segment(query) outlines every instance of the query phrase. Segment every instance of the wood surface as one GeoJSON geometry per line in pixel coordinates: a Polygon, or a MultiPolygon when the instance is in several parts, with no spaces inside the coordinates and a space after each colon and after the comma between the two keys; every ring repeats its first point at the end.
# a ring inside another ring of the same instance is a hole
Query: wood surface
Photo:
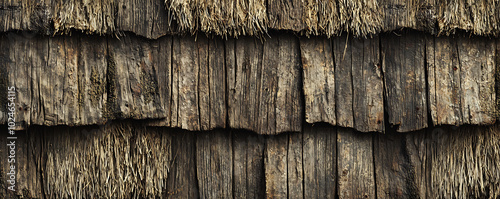
{"type": "MultiPolygon", "coordinates": [[[[329,39],[325,37],[298,37],[285,33],[277,33],[264,40],[251,37],[229,38],[198,36],[165,36],[153,41],[129,34],[116,38],[83,35],[46,37],[37,35],[8,33],[1,36],[1,87],[6,91],[8,86],[16,86],[16,128],[24,129],[31,125],[55,126],[60,125],[76,126],[101,124],[118,119],[147,120],[150,126],[176,127],[190,131],[211,130],[217,128],[230,128],[251,130],[260,134],[275,134],[301,131],[304,118],[307,123],[323,122],[342,127],[348,127],[363,132],[383,132],[388,128],[396,128],[398,132],[409,132],[423,129],[433,125],[489,125],[494,123],[498,115],[496,103],[496,82],[497,46],[494,40],[486,37],[466,37],[462,35],[435,37],[414,31],[403,31],[361,39],[345,35],[329,39]]],[[[0,122],[5,123],[7,119],[7,111],[2,107],[0,122]]]]}

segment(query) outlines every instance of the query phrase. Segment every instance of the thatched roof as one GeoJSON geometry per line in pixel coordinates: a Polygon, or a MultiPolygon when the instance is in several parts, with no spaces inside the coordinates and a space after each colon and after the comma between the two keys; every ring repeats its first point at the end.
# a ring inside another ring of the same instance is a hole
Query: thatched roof
{"type": "Polygon", "coordinates": [[[0,31],[19,30],[33,30],[48,34],[61,33],[74,29],[95,34],[111,34],[128,31],[150,38],[156,38],[171,33],[191,33],[202,32],[226,36],[255,35],[265,35],[271,30],[290,30],[300,34],[334,36],[346,31],[357,37],[405,28],[420,30],[435,34],[449,34],[459,29],[478,35],[498,35],[500,28],[500,2],[496,0],[467,1],[463,0],[412,0],[408,1],[388,0],[367,1],[363,0],[327,0],[323,1],[309,0],[167,0],[153,0],[141,2],[118,0],[88,1],[62,1],[56,0],[34,1],[27,0],[23,1],[7,1],[0,4],[0,31]]]}

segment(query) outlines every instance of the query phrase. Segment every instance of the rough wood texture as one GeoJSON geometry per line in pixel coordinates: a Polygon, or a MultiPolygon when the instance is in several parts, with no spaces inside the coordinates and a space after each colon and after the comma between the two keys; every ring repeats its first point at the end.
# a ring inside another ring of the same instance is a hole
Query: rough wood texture
{"type": "Polygon", "coordinates": [[[198,185],[200,194],[199,193],[200,198],[233,198],[233,153],[232,138],[229,132],[221,130],[217,130],[212,132],[205,132],[196,136],[196,164],[198,185]]]}
{"type": "Polygon", "coordinates": [[[304,128],[303,139],[303,155],[304,183],[304,198],[336,198],[337,180],[338,180],[337,175],[337,129],[327,124],[317,124],[315,125],[308,125],[304,128]]]}
{"type": "Polygon", "coordinates": [[[418,34],[415,32],[405,33],[405,37],[397,36],[394,34],[386,34],[381,36],[381,44],[383,61],[382,66],[384,77],[385,98],[387,103],[385,109],[388,115],[388,121],[391,126],[395,126],[398,132],[404,132],[413,131],[426,128],[428,122],[426,77],[425,58],[425,35],[418,34]]]}
{"type": "Polygon", "coordinates": [[[233,138],[232,144],[233,148],[233,179],[234,185],[233,194],[234,198],[265,198],[265,179],[264,160],[265,140],[264,136],[255,134],[247,131],[237,130],[232,130],[233,138]]]}
{"type": "MultiPolygon", "coordinates": [[[[272,134],[301,131],[304,115],[307,123],[324,122],[343,127],[350,127],[363,132],[384,131],[384,114],[388,115],[388,125],[397,127],[400,132],[414,131],[427,127],[429,111],[434,125],[449,124],[453,125],[472,124],[486,125],[494,123],[498,114],[495,89],[495,44],[492,39],[481,37],[464,38],[462,34],[451,37],[434,37],[413,31],[403,31],[401,36],[391,34],[365,39],[342,36],[331,39],[320,37],[298,39],[290,34],[278,33],[264,41],[248,37],[230,39],[184,36],[166,36],[152,41],[128,33],[120,38],[79,35],[69,36],[44,37],[26,33],[10,33],[2,35],[1,42],[0,93],[5,94],[8,86],[17,86],[16,118],[19,130],[30,125],[68,125],[73,126],[101,124],[114,119],[127,119],[148,120],[148,125],[174,127],[195,131],[227,127],[251,130],[261,134],[272,134]],[[422,38],[426,37],[425,48],[422,38]]],[[[2,106],[0,122],[6,123],[6,109],[2,106]]],[[[5,104],[7,99],[0,99],[5,104]]]]}
{"type": "Polygon", "coordinates": [[[337,154],[339,155],[337,158],[337,181],[339,198],[375,198],[376,190],[373,151],[373,134],[371,134],[356,132],[346,128],[337,128],[337,154]]]}
{"type": "Polygon", "coordinates": [[[227,41],[226,50],[226,54],[228,94],[228,114],[230,126],[234,128],[241,128],[253,130],[261,134],[275,134],[279,132],[296,131],[300,131],[302,123],[302,110],[300,94],[300,63],[297,58],[299,55],[298,42],[296,38],[284,35],[282,36],[276,35],[276,38],[271,38],[262,43],[258,40],[247,37],[227,41]]]}
{"type": "Polygon", "coordinates": [[[483,125],[495,123],[495,104],[496,94],[494,90],[495,82],[495,43],[490,39],[478,37],[474,37],[466,38],[460,35],[454,37],[448,37],[428,38],[427,43],[426,56],[428,75],[428,79],[431,115],[434,125],[447,124],[453,125],[470,124],[478,124],[483,125]]]}
{"type": "MultiPolygon", "coordinates": [[[[427,152],[426,150],[418,151],[418,142],[415,143],[411,134],[403,134],[392,131],[385,134],[379,134],[375,136],[374,143],[374,157],[377,194],[377,198],[426,198],[425,189],[429,182],[425,182],[422,188],[419,183],[421,178],[425,179],[426,175],[422,173],[422,169],[430,168],[426,164],[426,156],[422,156],[418,153],[423,153],[427,152]]],[[[414,134],[425,135],[425,130],[414,134]]]]}
{"type": "Polygon", "coordinates": [[[303,72],[305,107],[306,113],[305,117],[307,123],[326,122],[336,126],[336,109],[335,76],[335,71],[332,53],[331,41],[325,38],[319,37],[314,37],[312,38],[302,38],[300,42],[303,72]]]}
{"type": "Polygon", "coordinates": [[[264,159],[265,168],[265,188],[266,198],[288,198],[288,188],[287,184],[288,168],[288,156],[287,152],[288,148],[285,146],[288,146],[288,135],[274,135],[266,138],[266,147],[264,159]]]}
{"type": "Polygon", "coordinates": [[[150,43],[136,37],[124,37],[120,39],[111,39],[109,42],[109,57],[108,73],[113,74],[114,82],[110,82],[109,97],[114,103],[107,104],[117,109],[109,108],[107,109],[119,118],[131,118],[135,119],[158,118],[162,118],[166,117],[166,113],[161,107],[160,98],[158,90],[158,73],[164,71],[155,71],[152,63],[153,57],[152,49],[150,43]]]}

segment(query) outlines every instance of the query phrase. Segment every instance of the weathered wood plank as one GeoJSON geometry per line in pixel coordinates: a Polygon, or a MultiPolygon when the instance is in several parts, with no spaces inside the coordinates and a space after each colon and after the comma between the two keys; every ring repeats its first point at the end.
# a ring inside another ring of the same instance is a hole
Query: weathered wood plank
{"type": "Polygon", "coordinates": [[[337,162],[337,185],[339,198],[375,198],[376,191],[375,190],[375,176],[373,153],[373,134],[370,134],[358,132],[345,128],[337,128],[337,155],[338,153],[337,162]]]}
{"type": "Polygon", "coordinates": [[[354,79],[352,68],[352,38],[344,36],[332,38],[333,46],[333,52],[335,67],[335,82],[336,112],[337,125],[343,127],[354,127],[353,95],[353,77],[354,79]]]}
{"type": "MultiPolygon", "coordinates": [[[[421,163],[425,163],[425,157],[421,158],[418,150],[418,140],[416,140],[408,134],[401,134],[392,130],[390,131],[386,131],[385,134],[377,134],[374,139],[374,157],[377,194],[377,198],[406,198],[425,197],[425,187],[420,187],[419,181],[425,177],[425,173],[420,173],[422,168],[428,168],[421,163]]],[[[425,135],[425,130],[417,133],[425,135]]],[[[420,153],[424,153],[428,151],[423,150],[420,153]]]]}
{"type": "MultiPolygon", "coordinates": [[[[386,34],[381,37],[382,59],[382,66],[384,77],[386,103],[385,110],[388,115],[388,121],[391,126],[395,126],[398,132],[403,132],[414,131],[428,127],[427,110],[427,94],[425,70],[425,36],[414,32],[409,32],[403,37],[392,34],[386,34]]],[[[381,67],[378,64],[377,68],[381,67]]]]}
{"type": "MultiPolygon", "coordinates": [[[[379,42],[378,37],[363,39],[357,39],[346,36],[342,36],[334,39],[333,43],[333,54],[335,61],[335,84],[336,90],[327,92],[335,94],[337,106],[335,106],[337,119],[337,125],[345,127],[352,127],[359,131],[366,132],[373,131],[377,131],[381,132],[384,128],[383,80],[381,68],[379,68],[381,61],[379,58],[379,42]]],[[[304,78],[305,85],[308,78],[304,78]]]]}
{"type": "Polygon", "coordinates": [[[287,154],[288,148],[285,146],[288,146],[288,134],[282,134],[280,135],[276,135],[270,136],[266,138],[266,146],[264,159],[265,181],[265,188],[266,198],[288,198],[288,193],[287,180],[288,172],[287,164],[288,158],[287,154]]]}
{"type": "MultiPolygon", "coordinates": [[[[420,198],[437,198],[432,191],[431,180],[431,171],[432,167],[431,162],[433,155],[431,151],[431,147],[436,144],[432,139],[431,135],[436,133],[440,130],[440,126],[435,128],[429,128],[425,130],[417,131],[414,133],[409,133],[404,135],[405,147],[408,157],[406,157],[410,163],[409,168],[409,172],[407,176],[411,177],[409,183],[415,183],[416,190],[420,198]]],[[[381,140],[381,141],[389,143],[391,138],[381,140]]],[[[377,190],[381,190],[378,187],[378,170],[377,173],[377,190]]],[[[375,156],[376,161],[379,161],[376,154],[375,156]]],[[[378,164],[376,164],[376,168],[378,169],[378,164]]],[[[378,147],[374,148],[378,150],[378,147]]],[[[377,141],[375,144],[378,145],[377,141]]]]}
{"type": "MultiPolygon", "coordinates": [[[[303,117],[303,110],[304,110],[301,90],[302,88],[302,71],[300,59],[300,48],[298,39],[295,36],[287,34],[281,34],[279,37],[279,44],[278,49],[271,45],[267,48],[270,50],[278,51],[278,55],[277,78],[278,76],[276,94],[276,132],[298,132],[302,130],[303,117]]],[[[268,59],[272,59],[274,58],[270,55],[268,59]]]]}
{"type": "Polygon", "coordinates": [[[108,108],[111,114],[116,115],[120,118],[125,118],[142,119],[153,118],[153,119],[166,117],[166,113],[161,107],[160,97],[158,93],[158,79],[157,75],[159,71],[155,71],[153,65],[153,53],[149,42],[143,39],[130,36],[119,39],[111,39],[109,46],[111,67],[108,67],[108,73],[114,73],[114,82],[110,82],[112,90],[108,91],[110,94],[109,98],[117,104],[110,104],[110,106],[115,106],[117,110],[113,110],[115,107],[108,108]]]}
{"type": "MultiPolygon", "coordinates": [[[[220,127],[225,128],[227,119],[226,86],[226,71],[225,60],[224,56],[225,48],[224,42],[221,38],[215,37],[217,38],[210,39],[206,38],[209,40],[208,49],[208,58],[207,65],[201,67],[206,67],[208,80],[208,97],[205,95],[209,100],[208,105],[209,114],[206,116],[209,120],[208,124],[209,124],[208,128],[204,129],[212,129],[220,127]]],[[[202,88],[199,89],[203,90],[202,88]]]]}
{"type": "Polygon", "coordinates": [[[288,134],[287,157],[287,182],[288,198],[305,198],[304,185],[304,171],[303,140],[303,132],[296,132],[288,134]]]}
{"type": "Polygon", "coordinates": [[[265,198],[265,182],[264,161],[265,139],[263,135],[258,135],[252,132],[241,130],[232,130],[233,140],[233,179],[234,185],[233,194],[234,198],[265,198]]]}
{"type": "Polygon", "coordinates": [[[199,130],[200,128],[198,84],[199,78],[199,61],[197,48],[197,44],[192,37],[181,37],[179,38],[175,37],[173,43],[173,48],[172,71],[173,75],[172,80],[172,109],[171,122],[172,126],[190,130],[199,130]]]}
{"type": "Polygon", "coordinates": [[[106,121],[104,113],[106,108],[107,96],[106,87],[108,83],[107,80],[108,52],[107,39],[103,37],[92,38],[83,35],[80,39],[78,66],[78,108],[80,124],[86,125],[95,124],[102,124],[106,121]]]}
{"type": "Polygon", "coordinates": [[[303,147],[304,191],[304,198],[336,198],[337,178],[337,137],[337,129],[329,125],[319,123],[321,124],[309,125],[305,126],[303,138],[303,147]]]}
{"type": "Polygon", "coordinates": [[[170,111],[173,109],[172,104],[173,81],[172,58],[172,48],[173,38],[169,36],[165,36],[160,38],[156,40],[151,41],[152,59],[152,70],[156,72],[158,85],[159,104],[161,108],[165,113],[165,118],[149,122],[148,125],[155,126],[171,126],[171,117],[173,113],[170,111]]]}
{"type": "Polygon", "coordinates": [[[302,117],[300,113],[302,112],[299,86],[299,64],[296,59],[289,59],[298,55],[298,46],[296,38],[292,37],[278,35],[263,42],[247,37],[227,41],[226,49],[228,82],[228,115],[231,128],[240,128],[249,129],[261,134],[274,134],[287,131],[300,131],[302,117]],[[286,108],[277,106],[285,103],[292,107],[286,108]]]}
{"type": "Polygon", "coordinates": [[[216,130],[215,131],[205,132],[196,135],[196,160],[197,178],[200,195],[200,198],[233,198],[233,155],[232,136],[228,131],[216,130]]]}
{"type": "Polygon", "coordinates": [[[432,120],[435,125],[446,124],[456,125],[467,124],[492,124],[495,120],[495,110],[494,99],[496,99],[494,90],[495,64],[494,58],[495,52],[494,42],[489,39],[477,37],[465,38],[461,36],[455,36],[458,38],[448,37],[429,38],[427,44],[427,55],[428,77],[430,104],[432,120]]]}
{"type": "Polygon", "coordinates": [[[459,36],[457,45],[458,53],[457,55],[460,62],[460,87],[462,92],[460,96],[461,98],[461,108],[464,118],[464,123],[482,125],[489,125],[495,123],[496,119],[495,112],[495,102],[496,97],[495,88],[495,74],[496,70],[495,57],[495,44],[493,39],[482,37],[467,37],[459,36]]]}
{"type": "MultiPolygon", "coordinates": [[[[20,131],[16,133],[17,138],[16,143],[16,150],[15,159],[17,175],[16,182],[16,195],[23,196],[29,198],[42,198],[42,183],[43,179],[40,171],[42,165],[40,164],[41,152],[42,152],[41,143],[42,138],[41,134],[34,134],[39,132],[27,131],[20,131]]],[[[4,159],[6,162],[8,161],[4,159]]]]}
{"type": "Polygon", "coordinates": [[[172,142],[172,155],[173,157],[170,171],[168,175],[168,180],[166,184],[167,189],[166,191],[168,197],[179,198],[199,198],[199,191],[197,186],[196,171],[196,167],[195,160],[196,162],[195,135],[193,132],[182,131],[173,133],[172,142]]]}
{"type": "Polygon", "coordinates": [[[314,37],[312,38],[301,38],[300,42],[303,71],[303,81],[305,101],[305,114],[306,122],[310,123],[321,122],[326,122],[336,126],[336,117],[335,104],[336,100],[335,91],[335,68],[334,68],[332,52],[331,41],[323,37],[314,37]]]}

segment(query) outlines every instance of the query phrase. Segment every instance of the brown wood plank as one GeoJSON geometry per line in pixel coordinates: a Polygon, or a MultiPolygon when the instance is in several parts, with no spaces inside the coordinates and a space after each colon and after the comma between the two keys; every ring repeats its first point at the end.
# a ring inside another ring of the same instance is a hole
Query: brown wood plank
{"type": "Polygon", "coordinates": [[[299,64],[296,58],[298,55],[298,48],[296,38],[278,35],[263,42],[253,38],[245,37],[234,40],[228,40],[226,47],[226,59],[228,79],[228,115],[231,128],[242,128],[252,130],[260,134],[274,134],[287,131],[300,131],[301,127],[301,111],[302,113],[299,84],[299,64]],[[287,103],[288,108],[277,106],[287,103]],[[290,60],[291,56],[295,58],[290,60]]]}
{"type": "MultiPolygon", "coordinates": [[[[298,132],[302,130],[303,114],[303,108],[301,92],[302,86],[301,84],[302,74],[300,58],[300,48],[298,39],[295,36],[287,34],[282,34],[278,36],[279,42],[278,49],[271,45],[266,49],[278,51],[277,82],[275,110],[276,108],[276,132],[298,132]]],[[[271,54],[268,59],[273,59],[271,54]]]]}
{"type": "Polygon", "coordinates": [[[197,49],[197,43],[195,42],[193,37],[180,37],[178,38],[174,38],[173,45],[172,73],[173,73],[172,82],[172,105],[171,116],[172,126],[190,130],[200,130],[199,101],[198,89],[199,73],[199,55],[197,49]]]}
{"type": "Polygon", "coordinates": [[[42,198],[42,177],[40,171],[41,166],[40,162],[41,152],[41,142],[42,138],[41,134],[34,134],[39,132],[27,131],[20,131],[16,133],[17,138],[16,143],[16,170],[17,174],[16,183],[16,195],[23,196],[29,198],[42,198]]]}
{"type": "Polygon", "coordinates": [[[266,146],[264,159],[265,181],[265,188],[266,198],[288,198],[288,189],[287,185],[288,169],[288,158],[287,154],[288,148],[288,134],[282,134],[280,135],[276,135],[270,136],[266,138],[266,146]]]}
{"type": "Polygon", "coordinates": [[[200,198],[232,198],[233,194],[233,148],[231,140],[232,140],[231,134],[227,131],[221,130],[214,130],[216,131],[205,132],[196,135],[196,166],[197,172],[196,174],[198,183],[200,198]]]}
{"type": "Polygon", "coordinates": [[[425,70],[425,36],[412,31],[411,33],[405,33],[404,37],[399,36],[392,34],[385,34],[381,36],[382,58],[383,56],[382,68],[384,72],[384,77],[386,101],[385,111],[388,115],[389,124],[397,129],[398,132],[403,132],[414,131],[428,127],[427,110],[427,94],[425,70]]]}
{"type": "Polygon", "coordinates": [[[78,103],[80,124],[86,125],[95,124],[102,124],[106,121],[104,113],[107,100],[106,84],[108,83],[106,79],[107,75],[108,53],[107,39],[102,37],[89,37],[83,36],[80,40],[80,47],[78,63],[78,103]]]}
{"type": "Polygon", "coordinates": [[[356,130],[364,132],[375,131],[381,132],[384,128],[384,114],[383,91],[383,82],[380,68],[378,67],[380,64],[380,56],[379,41],[378,36],[367,39],[353,39],[353,49],[352,76],[360,78],[353,78],[353,94],[354,126],[356,130]]]}
{"type": "Polygon", "coordinates": [[[296,132],[288,134],[287,157],[287,182],[288,198],[304,198],[305,194],[304,189],[304,171],[303,140],[303,132],[296,132]]]}
{"type": "Polygon", "coordinates": [[[304,171],[304,198],[336,198],[337,174],[337,145],[336,147],[337,139],[337,129],[329,124],[318,124],[305,126],[303,138],[303,159],[304,163],[303,167],[304,171]]]}
{"type": "Polygon", "coordinates": [[[427,44],[427,55],[429,94],[432,120],[435,125],[446,124],[455,125],[459,125],[467,123],[474,124],[492,124],[495,120],[494,116],[495,108],[494,76],[495,72],[494,56],[495,52],[494,42],[486,38],[475,37],[465,38],[462,36],[455,36],[458,38],[448,37],[429,38],[427,44]]]}
{"type": "Polygon", "coordinates": [[[333,42],[333,46],[335,69],[335,85],[336,109],[337,125],[343,127],[354,127],[353,97],[353,79],[355,78],[352,74],[352,55],[353,57],[352,48],[352,37],[340,36],[338,37],[332,38],[333,42]]]}
{"type": "Polygon", "coordinates": [[[347,128],[337,128],[337,155],[338,153],[337,162],[337,185],[339,198],[376,198],[375,183],[375,177],[373,153],[373,134],[357,132],[347,128]]]}
{"type": "Polygon", "coordinates": [[[165,36],[160,38],[156,40],[151,40],[152,60],[152,70],[156,72],[157,76],[158,86],[159,104],[161,108],[165,113],[165,118],[149,122],[148,125],[153,126],[171,126],[171,110],[174,108],[171,106],[172,100],[172,81],[173,77],[172,70],[172,48],[173,38],[169,36],[165,36]]]}
{"type": "Polygon", "coordinates": [[[321,122],[326,122],[336,126],[335,101],[335,68],[334,68],[332,52],[331,41],[323,37],[315,37],[311,38],[301,38],[300,42],[301,48],[301,54],[303,70],[303,81],[305,100],[305,114],[306,122],[310,123],[321,122]]]}
{"type": "Polygon", "coordinates": [[[224,42],[219,38],[213,38],[211,39],[201,36],[196,39],[200,67],[199,69],[198,96],[199,94],[200,125],[202,130],[208,130],[220,127],[226,127],[226,83],[224,57],[219,55],[224,54],[224,42]]]}
{"type": "Polygon", "coordinates": [[[424,137],[426,133],[425,130],[409,134],[401,134],[393,130],[389,131],[386,131],[386,134],[376,134],[374,141],[374,157],[376,177],[377,194],[377,198],[405,198],[426,197],[425,188],[425,184],[420,184],[421,180],[425,180],[426,174],[421,170],[427,168],[425,164],[426,156],[420,156],[423,154],[427,155],[425,148],[420,148],[421,146],[425,146],[425,143],[420,143],[419,137],[424,137]],[[411,136],[414,134],[423,135],[421,136],[411,136]]]}
{"type": "Polygon", "coordinates": [[[153,53],[150,44],[144,39],[131,36],[127,36],[120,39],[112,39],[109,41],[110,59],[112,67],[108,67],[108,73],[114,73],[114,82],[108,83],[115,89],[108,91],[111,96],[108,97],[117,104],[109,104],[109,106],[115,106],[117,110],[113,110],[115,107],[108,107],[108,110],[114,115],[118,115],[118,118],[131,118],[135,119],[162,118],[166,117],[165,111],[161,109],[160,97],[158,93],[158,82],[157,73],[161,71],[155,71],[153,66],[153,53]]]}
{"type": "Polygon", "coordinates": [[[461,108],[464,118],[464,122],[468,124],[485,125],[489,125],[495,123],[496,119],[495,112],[496,106],[494,102],[496,98],[495,87],[495,74],[496,70],[495,59],[495,44],[493,39],[482,37],[465,37],[459,36],[457,47],[460,64],[460,87],[462,92],[461,96],[461,108]]]}
{"type": "Polygon", "coordinates": [[[234,198],[264,198],[265,194],[265,184],[264,161],[264,156],[265,140],[263,135],[258,135],[253,132],[242,130],[232,130],[233,140],[233,180],[234,184],[233,193],[234,198]]]}

